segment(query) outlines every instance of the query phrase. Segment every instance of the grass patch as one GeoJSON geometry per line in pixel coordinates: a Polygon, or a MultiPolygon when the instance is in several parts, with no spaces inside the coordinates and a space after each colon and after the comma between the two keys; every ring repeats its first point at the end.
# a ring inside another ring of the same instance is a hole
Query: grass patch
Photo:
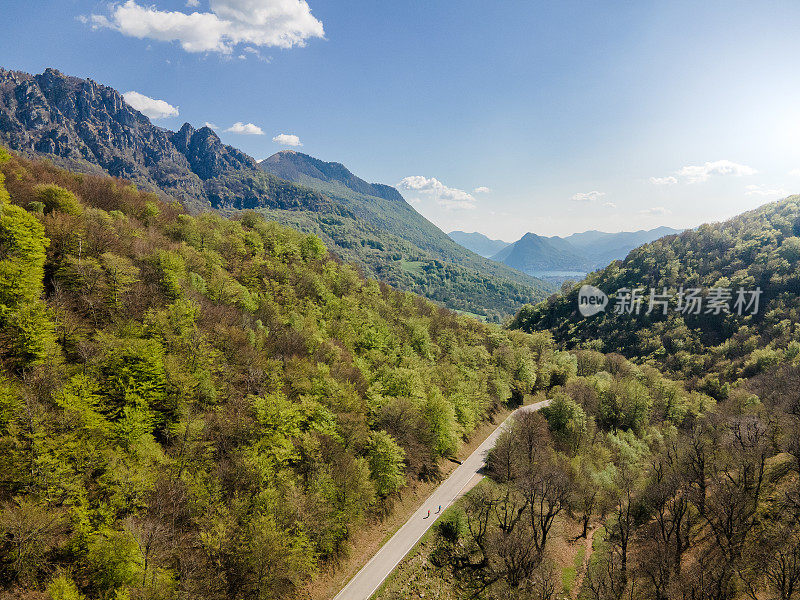
{"type": "Polygon", "coordinates": [[[581,545],[579,548],[574,560],[574,565],[577,571],[582,566],[585,559],[585,546],[581,545]]]}
{"type": "Polygon", "coordinates": [[[408,261],[402,258],[401,263],[401,268],[402,270],[413,274],[420,275],[423,273],[423,267],[427,264],[422,261],[408,261]]]}
{"type": "Polygon", "coordinates": [[[574,586],[577,574],[577,569],[573,566],[568,567],[564,567],[562,570],[562,585],[564,594],[569,595],[571,594],[573,586],[574,586]]]}
{"type": "Polygon", "coordinates": [[[487,317],[483,315],[478,314],[462,310],[455,309],[454,313],[455,312],[459,313],[459,314],[473,318],[482,322],[487,322],[487,317]]]}

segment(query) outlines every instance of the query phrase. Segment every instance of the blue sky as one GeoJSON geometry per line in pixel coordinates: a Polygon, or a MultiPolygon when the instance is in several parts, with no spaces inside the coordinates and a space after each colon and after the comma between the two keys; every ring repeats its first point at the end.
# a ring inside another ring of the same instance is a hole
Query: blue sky
{"type": "Polygon", "coordinates": [[[308,0],[139,0],[114,3],[71,0],[6,4],[0,54],[3,67],[38,73],[48,66],[166,103],[180,114],[154,120],[158,125],[177,130],[183,122],[213,123],[223,140],[261,159],[299,139],[297,149],[323,159],[341,162],[366,180],[400,185],[405,198],[443,229],[475,230],[511,241],[527,231],[550,235],[592,229],[618,231],[667,225],[685,227],[726,217],[800,190],[800,2],[530,2],[520,1],[399,2],[308,0]]]}

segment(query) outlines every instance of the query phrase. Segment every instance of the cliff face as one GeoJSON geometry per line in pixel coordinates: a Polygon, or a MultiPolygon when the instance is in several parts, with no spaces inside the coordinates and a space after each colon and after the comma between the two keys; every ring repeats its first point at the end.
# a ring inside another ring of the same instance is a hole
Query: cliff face
{"type": "Polygon", "coordinates": [[[0,69],[0,141],[13,149],[27,154],[36,153],[51,155],[72,168],[97,166],[109,174],[132,180],[145,188],[170,194],[190,203],[194,201],[207,202],[203,182],[227,172],[246,169],[257,169],[256,162],[244,153],[223,144],[215,133],[207,127],[196,130],[187,123],[176,133],[154,126],[148,118],[128,105],[118,91],[90,80],[66,76],[51,68],[37,76],[0,69]]]}

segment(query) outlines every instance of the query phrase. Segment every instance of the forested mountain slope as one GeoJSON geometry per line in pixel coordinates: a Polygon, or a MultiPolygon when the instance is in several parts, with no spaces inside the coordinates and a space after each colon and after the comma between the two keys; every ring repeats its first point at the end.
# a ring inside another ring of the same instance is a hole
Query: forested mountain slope
{"type": "MultiPolygon", "coordinates": [[[[402,282],[402,287],[416,291],[451,306],[453,297],[464,297],[472,294],[486,305],[507,306],[518,301],[525,291],[524,286],[536,286],[543,295],[546,284],[511,268],[485,258],[467,250],[414,210],[393,187],[367,183],[354,175],[341,164],[328,162],[294,151],[282,151],[260,162],[258,166],[270,173],[310,188],[341,205],[356,217],[358,223],[392,235],[376,239],[367,232],[347,231],[353,225],[346,222],[332,237],[337,244],[352,251],[354,243],[363,247],[373,244],[380,253],[375,253],[376,271],[379,277],[391,282],[402,282]]],[[[472,311],[480,305],[475,301],[472,311]]]]}
{"type": "Polygon", "coordinates": [[[592,263],[588,257],[560,237],[545,237],[531,233],[527,233],[518,241],[504,248],[492,258],[519,270],[529,273],[540,271],[567,270],[587,271],[592,263]]]}
{"type": "Polygon", "coordinates": [[[614,314],[614,296],[605,312],[584,319],[579,314],[577,300],[579,285],[565,296],[555,296],[540,305],[523,307],[512,325],[528,331],[547,329],[566,347],[589,346],[622,353],[639,361],[661,365],[676,375],[691,380],[719,397],[724,394],[724,383],[751,376],[800,353],[800,330],[797,325],[800,298],[800,197],[793,196],[720,223],[704,225],[676,236],[665,237],[632,251],[627,258],[589,276],[585,281],[612,295],[622,288],[643,288],[644,299],[640,314],[614,314]],[[707,306],[698,314],[677,311],[680,286],[687,290],[693,288],[730,290],[729,314],[707,314],[707,306]],[[735,304],[739,287],[746,291],[761,289],[758,313],[738,315],[735,304]],[[672,295],[667,316],[658,305],[651,314],[647,314],[650,287],[672,295]]]}
{"type": "Polygon", "coordinates": [[[465,435],[500,404],[567,377],[574,358],[551,348],[550,336],[507,332],[449,311],[419,297],[361,277],[355,269],[331,257],[318,238],[268,222],[252,211],[231,220],[211,212],[192,217],[177,203],[167,204],[121,180],[62,171],[43,161],[31,162],[2,150],[0,154],[0,480],[0,587],[4,596],[60,600],[84,598],[284,598],[344,551],[353,528],[391,508],[391,498],[416,479],[436,478],[438,460],[454,453],[465,435]]]}
{"type": "Polygon", "coordinates": [[[552,331],[563,346],[576,349],[575,376],[539,392],[537,398],[551,402],[542,412],[519,420],[499,441],[490,455],[486,481],[440,520],[434,533],[378,596],[379,600],[432,596],[450,600],[575,597],[583,600],[796,599],[800,577],[800,337],[798,326],[800,279],[800,197],[794,196],[726,221],[658,240],[633,251],[627,259],[589,276],[585,282],[613,294],[606,311],[584,319],[578,314],[578,285],[570,293],[521,310],[512,326],[533,331],[552,331]],[[658,308],[647,316],[647,297],[640,312],[613,313],[622,288],[651,288],[675,292],[681,288],[734,289],[730,313],[676,314],[677,296],[669,303],[667,316],[658,308]],[[735,290],[762,289],[761,306],[735,315],[735,290]],[[674,381],[663,378],[653,364],[668,368],[674,381]],[[625,353],[631,361],[613,352],[604,356],[597,348],[625,353]]]}
{"type": "Polygon", "coordinates": [[[0,142],[28,155],[43,155],[72,170],[113,175],[129,179],[142,188],[159,194],[164,200],[177,199],[192,212],[214,208],[230,214],[241,209],[256,209],[269,218],[319,235],[333,251],[362,268],[366,274],[429,297],[450,307],[496,318],[514,313],[523,303],[543,299],[548,284],[465,251],[410,207],[393,187],[363,182],[337,163],[323,163],[311,157],[276,176],[259,167],[253,158],[223,143],[210,127],[194,128],[187,123],[176,133],[152,125],[147,117],[128,106],[117,91],[89,80],[69,77],[51,68],[37,76],[0,69],[0,142]],[[314,189],[293,183],[284,178],[310,184],[314,189]]]}

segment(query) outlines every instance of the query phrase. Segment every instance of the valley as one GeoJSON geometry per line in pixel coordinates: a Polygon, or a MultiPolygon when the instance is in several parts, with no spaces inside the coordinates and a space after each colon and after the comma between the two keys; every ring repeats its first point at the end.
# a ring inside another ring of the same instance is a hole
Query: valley
{"type": "Polygon", "coordinates": [[[77,0],[44,4],[6,3],[0,74],[0,600],[797,600],[800,596],[800,164],[797,57],[800,8],[793,3],[325,3],[318,0],[77,0]]]}

